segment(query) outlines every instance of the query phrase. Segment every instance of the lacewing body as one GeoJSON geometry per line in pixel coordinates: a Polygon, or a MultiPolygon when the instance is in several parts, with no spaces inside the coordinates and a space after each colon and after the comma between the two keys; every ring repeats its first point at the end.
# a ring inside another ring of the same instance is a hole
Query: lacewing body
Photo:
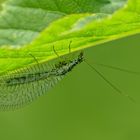
{"type": "Polygon", "coordinates": [[[68,73],[73,70],[74,67],[81,63],[84,59],[83,52],[79,53],[72,54],[69,54],[58,61],[58,58],[52,61],[50,64],[46,62],[47,63],[39,63],[33,66],[13,72],[13,73],[10,77],[10,74],[7,74],[0,77],[0,109],[3,110],[7,110],[19,108],[33,101],[38,97],[48,92],[49,89],[56,85],[58,81],[59,81],[68,73]]]}

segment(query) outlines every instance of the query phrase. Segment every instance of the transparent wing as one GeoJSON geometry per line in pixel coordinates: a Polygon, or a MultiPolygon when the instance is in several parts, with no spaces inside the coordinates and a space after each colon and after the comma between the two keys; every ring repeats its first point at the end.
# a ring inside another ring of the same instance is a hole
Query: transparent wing
{"type": "Polygon", "coordinates": [[[41,80],[28,83],[16,85],[8,86],[5,83],[4,85],[2,78],[0,81],[1,82],[0,87],[0,110],[13,110],[22,107],[27,104],[33,101],[40,96],[47,93],[50,88],[51,88],[59,82],[64,76],[52,76],[48,78],[46,78],[41,80]]]}

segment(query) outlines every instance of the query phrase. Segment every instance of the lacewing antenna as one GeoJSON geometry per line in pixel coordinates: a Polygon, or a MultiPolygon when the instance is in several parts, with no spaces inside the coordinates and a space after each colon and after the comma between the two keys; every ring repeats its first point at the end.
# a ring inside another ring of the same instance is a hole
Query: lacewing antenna
{"type": "Polygon", "coordinates": [[[99,66],[108,68],[116,70],[123,72],[126,72],[132,74],[140,75],[140,72],[128,70],[129,69],[124,69],[119,67],[108,65],[99,63],[93,62],[94,64],[99,66]]]}
{"type": "Polygon", "coordinates": [[[117,87],[113,84],[100,72],[94,67],[85,60],[83,61],[93,70],[107,83],[109,84],[107,85],[109,85],[116,91],[120,94],[126,96],[128,98],[130,98],[128,99],[132,101],[132,102],[136,103],[134,99],[130,96],[126,94],[125,94],[117,87]]]}
{"type": "Polygon", "coordinates": [[[70,41],[69,46],[69,53],[71,53],[71,45],[72,41],[70,41]]]}
{"type": "Polygon", "coordinates": [[[33,58],[36,62],[39,66],[39,63],[35,56],[31,54],[29,54],[32,58],[33,56],[33,58]]]}
{"type": "Polygon", "coordinates": [[[56,51],[54,45],[53,46],[53,50],[55,54],[56,54],[58,58],[60,57],[56,51]]]}
{"type": "MultiPolygon", "coordinates": [[[[53,46],[53,50],[55,54],[59,57],[60,57],[56,50],[55,49],[54,44],[53,46]]],[[[71,53],[71,47],[72,41],[70,41],[69,46],[69,53],[71,53]]]]}

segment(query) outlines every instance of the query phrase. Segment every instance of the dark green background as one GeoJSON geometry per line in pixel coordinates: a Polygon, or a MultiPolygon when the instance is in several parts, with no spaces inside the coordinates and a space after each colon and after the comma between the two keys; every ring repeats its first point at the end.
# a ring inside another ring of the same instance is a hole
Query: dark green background
{"type": "MultiPolygon", "coordinates": [[[[128,94],[136,100],[136,103],[131,102],[128,98],[120,94],[115,91],[109,86],[90,68],[84,63],[83,63],[78,66],[70,73],[54,88],[44,96],[41,97],[37,100],[28,106],[20,110],[13,112],[0,112],[0,139],[3,140],[93,140],[91,139],[100,140],[136,140],[140,139],[140,83],[140,75],[135,75],[100,67],[97,68],[112,82],[116,85],[123,91],[128,94]]],[[[92,62],[96,61],[102,63],[129,69],[137,71],[140,71],[140,35],[136,35],[131,37],[126,38],[101,45],[85,50],[85,57],[93,66],[92,62]]]]}

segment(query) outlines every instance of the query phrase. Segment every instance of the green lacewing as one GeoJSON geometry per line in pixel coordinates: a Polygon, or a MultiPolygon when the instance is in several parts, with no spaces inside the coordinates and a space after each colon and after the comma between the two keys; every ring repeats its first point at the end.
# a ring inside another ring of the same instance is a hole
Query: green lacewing
{"type": "MultiPolygon", "coordinates": [[[[0,76],[0,109],[3,110],[10,110],[17,109],[33,101],[40,96],[48,92],[50,88],[54,87],[61,79],[63,79],[66,74],[70,72],[78,65],[83,62],[84,62],[93,70],[104,80],[115,90],[119,93],[126,96],[132,101],[134,102],[134,99],[129,96],[129,95],[122,93],[120,89],[113,84],[101,73],[84,58],[84,53],[82,52],[78,53],[80,52],[71,53],[71,49],[70,48],[71,43],[70,41],[69,48],[69,54],[63,56],[63,58],[58,55],[53,46],[54,52],[58,57],[50,62],[39,63],[35,57],[36,56],[32,56],[35,60],[37,62],[36,65],[31,66],[26,68],[15,71],[11,74],[6,74],[2,76],[0,76]]],[[[121,71],[135,74],[139,74],[139,72],[135,72],[128,70],[112,66],[96,63],[93,64],[121,71]]]]}
{"type": "Polygon", "coordinates": [[[47,63],[37,63],[36,65],[23,69],[16,71],[11,74],[12,75],[8,74],[1,76],[0,77],[0,109],[3,110],[9,110],[19,108],[31,102],[43,94],[44,94],[51,88],[59,81],[68,73],[73,70],[74,67],[81,63],[84,59],[83,52],[81,52],[75,55],[72,54],[73,59],[67,59],[71,54],[68,55],[66,59],[65,55],[59,62],[58,58],[52,61],[51,64],[47,63]]]}

